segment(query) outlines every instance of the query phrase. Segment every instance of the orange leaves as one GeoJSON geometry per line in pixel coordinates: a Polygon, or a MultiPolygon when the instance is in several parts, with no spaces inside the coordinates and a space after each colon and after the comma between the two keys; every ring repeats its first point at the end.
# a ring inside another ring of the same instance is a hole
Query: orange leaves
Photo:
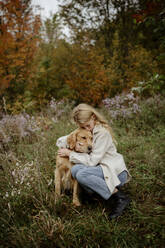
{"type": "Polygon", "coordinates": [[[20,0],[14,0],[16,1],[9,0],[0,1],[0,55],[0,67],[1,77],[0,88],[1,94],[5,88],[10,87],[11,81],[13,86],[17,83],[21,83],[22,81],[26,81],[29,77],[30,68],[34,53],[37,47],[37,36],[39,32],[40,24],[40,19],[33,16],[32,9],[30,6],[31,0],[24,1],[20,0]]]}
{"type": "Polygon", "coordinates": [[[9,86],[10,81],[13,79],[14,79],[15,75],[9,74],[11,75],[4,75],[4,77],[2,73],[1,75],[3,76],[3,84],[1,84],[1,89],[2,91],[9,86]]]}
{"type": "Polygon", "coordinates": [[[79,99],[79,102],[84,102],[89,103],[93,105],[98,105],[105,96],[106,94],[106,88],[108,83],[108,79],[106,70],[104,65],[103,64],[103,56],[99,55],[97,50],[93,47],[90,47],[82,48],[78,46],[74,46],[76,47],[73,47],[73,54],[72,63],[70,67],[70,73],[69,78],[66,82],[74,92],[73,97],[75,100],[79,99]]]}

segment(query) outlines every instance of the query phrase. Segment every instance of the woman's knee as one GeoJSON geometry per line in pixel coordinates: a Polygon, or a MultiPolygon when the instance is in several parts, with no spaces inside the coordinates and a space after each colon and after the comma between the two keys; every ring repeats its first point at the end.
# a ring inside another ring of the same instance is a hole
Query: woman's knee
{"type": "Polygon", "coordinates": [[[85,183],[87,179],[88,173],[87,175],[86,170],[79,170],[76,175],[76,177],[77,181],[81,184],[85,184],[85,183]]]}
{"type": "Polygon", "coordinates": [[[71,173],[74,179],[75,178],[76,180],[76,176],[79,171],[80,170],[84,168],[84,165],[80,164],[78,164],[74,165],[71,169],[71,173]]]}

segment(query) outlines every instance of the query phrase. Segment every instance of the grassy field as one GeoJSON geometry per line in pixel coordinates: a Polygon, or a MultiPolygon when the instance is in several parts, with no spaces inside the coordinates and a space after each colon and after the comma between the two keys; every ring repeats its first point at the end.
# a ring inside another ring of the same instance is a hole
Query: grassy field
{"type": "MultiPolygon", "coordinates": [[[[129,209],[120,217],[109,222],[108,215],[111,209],[110,203],[103,200],[98,197],[90,197],[83,193],[82,196],[82,206],[76,209],[72,204],[72,198],[70,194],[63,196],[60,202],[56,206],[54,203],[54,180],[55,158],[57,150],[56,143],[56,139],[71,132],[75,127],[70,121],[69,117],[71,106],[66,106],[57,111],[53,112],[46,110],[32,117],[26,116],[27,122],[18,127],[21,119],[17,121],[20,116],[12,122],[10,116],[6,116],[6,120],[2,123],[4,130],[1,130],[0,165],[0,248],[8,248],[21,247],[30,248],[34,247],[41,248],[54,248],[75,247],[89,248],[110,247],[119,248],[126,247],[139,248],[144,247],[163,248],[165,239],[164,216],[164,206],[165,202],[164,191],[165,131],[165,101],[162,99],[156,100],[156,98],[141,102],[141,112],[128,119],[120,118],[114,120],[112,124],[118,143],[118,151],[123,154],[127,165],[132,175],[132,180],[122,188],[129,195],[132,200],[129,209]],[[22,135],[29,122],[33,124],[33,130],[27,131],[27,135],[22,135]]],[[[108,110],[102,107],[100,111],[104,113],[111,123],[111,121],[108,110]]]]}

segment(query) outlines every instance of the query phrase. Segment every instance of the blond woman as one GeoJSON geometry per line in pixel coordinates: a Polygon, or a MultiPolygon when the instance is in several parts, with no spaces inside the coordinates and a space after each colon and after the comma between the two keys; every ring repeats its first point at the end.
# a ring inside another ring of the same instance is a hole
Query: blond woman
{"type": "MultiPolygon", "coordinates": [[[[66,148],[59,149],[58,154],[61,156],[68,156],[70,161],[75,164],[72,168],[71,172],[73,177],[75,178],[84,189],[90,193],[94,192],[98,194],[103,198],[107,200],[113,195],[116,204],[109,216],[111,220],[121,215],[130,202],[130,198],[120,191],[120,187],[130,180],[131,177],[127,169],[122,155],[118,153],[115,145],[116,143],[112,130],[102,115],[92,107],[86,104],[80,104],[73,109],[73,118],[75,122],[78,126],[83,128],[92,132],[93,136],[93,145],[92,150],[90,154],[73,152],[66,148]]],[[[61,142],[66,144],[66,136],[61,138],[56,142],[59,147],[61,142]]]]}

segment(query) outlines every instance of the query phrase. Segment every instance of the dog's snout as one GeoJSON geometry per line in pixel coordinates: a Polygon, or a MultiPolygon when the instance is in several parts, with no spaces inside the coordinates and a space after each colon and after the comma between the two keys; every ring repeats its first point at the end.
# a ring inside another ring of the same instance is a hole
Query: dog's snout
{"type": "Polygon", "coordinates": [[[88,146],[88,151],[91,151],[92,150],[92,146],[88,146]]]}

